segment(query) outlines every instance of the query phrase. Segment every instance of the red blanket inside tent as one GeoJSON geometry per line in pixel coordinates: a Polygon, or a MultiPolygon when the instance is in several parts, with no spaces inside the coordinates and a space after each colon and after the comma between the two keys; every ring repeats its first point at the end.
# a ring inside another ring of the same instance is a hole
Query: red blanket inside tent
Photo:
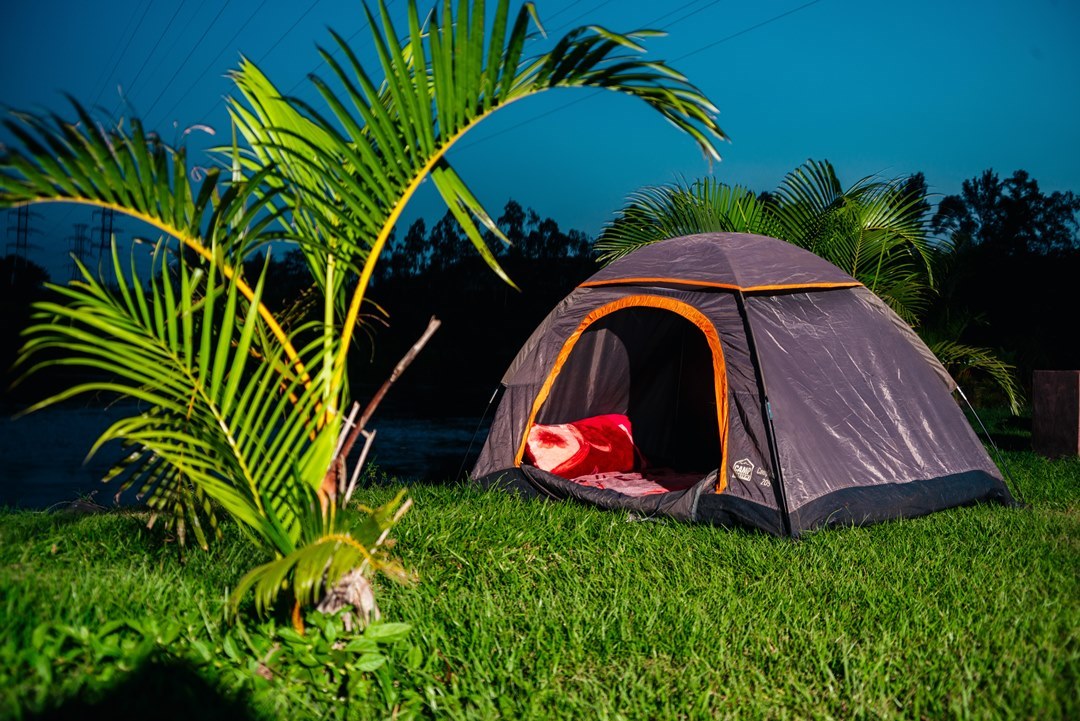
{"type": "Polygon", "coordinates": [[[633,441],[631,422],[627,416],[620,414],[607,414],[583,419],[564,424],[546,425],[536,424],[530,430],[526,445],[525,456],[527,461],[536,467],[586,486],[615,491],[630,496],[649,495],[687,489],[702,478],[701,474],[678,473],[667,469],[645,469],[644,457],[633,441]]]}
{"type": "Polygon", "coordinates": [[[535,425],[530,429],[526,447],[526,459],[538,468],[569,479],[585,475],[610,472],[627,472],[635,469],[637,454],[633,441],[631,423],[627,416],[619,414],[607,414],[556,425],[535,425]]]}

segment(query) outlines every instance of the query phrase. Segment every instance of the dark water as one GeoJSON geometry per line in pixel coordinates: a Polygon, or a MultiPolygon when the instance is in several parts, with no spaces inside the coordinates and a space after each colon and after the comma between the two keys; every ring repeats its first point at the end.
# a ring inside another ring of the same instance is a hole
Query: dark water
{"type": "MultiPolygon", "coordinates": [[[[27,508],[44,508],[88,497],[98,504],[113,505],[116,487],[99,482],[119,454],[119,444],[108,444],[87,461],[86,455],[97,437],[113,422],[131,413],[131,406],[116,406],[109,408],[64,406],[14,418],[12,409],[5,409],[0,417],[0,506],[27,508]]],[[[383,475],[408,480],[443,481],[457,477],[479,419],[474,417],[411,418],[391,417],[380,418],[377,414],[369,426],[377,431],[368,460],[379,478],[383,475]]],[[[478,433],[465,469],[469,469],[486,435],[486,426],[478,433]]],[[[136,502],[125,496],[122,503],[136,502]]]]}

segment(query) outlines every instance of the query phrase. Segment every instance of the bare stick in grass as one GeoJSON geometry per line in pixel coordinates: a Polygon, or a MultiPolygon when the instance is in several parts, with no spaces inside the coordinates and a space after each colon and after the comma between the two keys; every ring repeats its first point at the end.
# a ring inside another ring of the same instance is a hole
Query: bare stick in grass
{"type": "MultiPolygon", "coordinates": [[[[330,502],[335,502],[339,495],[339,486],[345,482],[345,461],[361,434],[365,435],[365,449],[357,465],[362,466],[374,435],[365,431],[366,426],[393,383],[399,378],[420,352],[442,323],[433,316],[430,320],[424,332],[397,364],[389,377],[383,383],[370,400],[359,419],[348,433],[343,442],[339,442],[338,449],[321,485],[320,494],[330,502]]],[[[352,481],[343,497],[342,505],[347,502],[355,485],[357,474],[354,472],[352,481]]],[[[350,423],[355,414],[355,406],[349,417],[350,423]]]]}

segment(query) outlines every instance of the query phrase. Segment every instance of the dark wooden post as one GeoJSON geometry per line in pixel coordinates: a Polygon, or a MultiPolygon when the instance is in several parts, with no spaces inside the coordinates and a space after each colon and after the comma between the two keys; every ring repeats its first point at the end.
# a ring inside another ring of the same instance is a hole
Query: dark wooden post
{"type": "Polygon", "coordinates": [[[1080,455],[1080,370],[1062,371],[1035,371],[1033,378],[1032,401],[1032,448],[1039,454],[1051,457],[1080,455]]]}

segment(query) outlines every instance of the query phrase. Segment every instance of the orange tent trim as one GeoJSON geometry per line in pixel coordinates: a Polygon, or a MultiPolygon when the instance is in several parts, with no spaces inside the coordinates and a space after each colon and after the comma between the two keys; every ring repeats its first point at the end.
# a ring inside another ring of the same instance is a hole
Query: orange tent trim
{"type": "Polygon", "coordinates": [[[697,287],[711,287],[747,293],[784,291],[811,290],[857,287],[863,285],[855,281],[826,283],[820,282],[814,283],[747,286],[698,280],[660,277],[640,277],[636,278],[618,278],[607,280],[584,281],[579,287],[592,287],[612,285],[651,284],[661,283],[692,286],[697,287]]]}
{"type": "Polygon", "coordinates": [[[517,467],[521,466],[525,451],[529,430],[535,422],[540,409],[546,401],[559,374],[581,336],[592,324],[612,313],[632,307],[649,307],[663,309],[676,313],[696,326],[704,335],[711,351],[714,376],[714,388],[721,445],[721,458],[717,477],[716,492],[721,493],[726,489],[727,483],[726,469],[727,463],[729,423],[725,361],[717,330],[706,316],[689,304],[671,298],[652,295],[632,295],[603,305],[588,314],[562,346],[553,366],[534,400],[514,462],[517,467]]]}

